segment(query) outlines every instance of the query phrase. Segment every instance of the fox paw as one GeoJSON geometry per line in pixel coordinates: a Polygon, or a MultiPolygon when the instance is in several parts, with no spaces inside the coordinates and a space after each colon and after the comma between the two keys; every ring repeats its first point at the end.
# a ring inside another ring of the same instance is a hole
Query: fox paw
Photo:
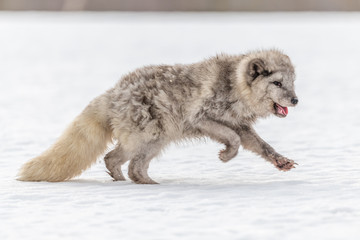
{"type": "Polygon", "coordinates": [[[221,150],[219,153],[219,159],[224,162],[227,162],[236,156],[238,151],[236,150],[234,150],[230,148],[228,148],[221,150]]]}
{"type": "Polygon", "coordinates": [[[285,157],[280,156],[275,159],[274,164],[276,168],[282,171],[288,171],[295,167],[295,165],[299,165],[293,161],[285,157]]]}
{"type": "Polygon", "coordinates": [[[126,180],[121,171],[121,168],[119,171],[113,170],[112,172],[110,171],[106,171],[113,179],[113,181],[124,181],[126,180]]]}

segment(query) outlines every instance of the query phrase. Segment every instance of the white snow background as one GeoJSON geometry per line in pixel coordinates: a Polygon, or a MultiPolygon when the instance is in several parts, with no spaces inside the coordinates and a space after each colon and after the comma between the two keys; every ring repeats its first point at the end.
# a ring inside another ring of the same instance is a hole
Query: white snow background
{"type": "Polygon", "coordinates": [[[0,239],[234,239],[327,239],[360,239],[360,13],[126,13],[0,13],[0,239]],[[155,64],[192,63],[221,52],[235,54],[263,48],[280,48],[291,57],[297,72],[296,88],[299,99],[298,107],[289,109],[289,116],[284,119],[273,117],[259,121],[256,128],[260,136],[270,143],[277,151],[299,163],[296,169],[286,173],[277,171],[273,166],[254,154],[241,150],[236,158],[224,165],[216,156],[222,146],[211,141],[188,143],[169,147],[162,156],[152,161],[149,174],[160,185],[137,185],[131,182],[113,182],[107,174],[102,158],[90,169],[71,181],[57,183],[16,181],[16,174],[21,165],[49,147],[89,101],[113,86],[122,75],[144,65],[155,64]]]}

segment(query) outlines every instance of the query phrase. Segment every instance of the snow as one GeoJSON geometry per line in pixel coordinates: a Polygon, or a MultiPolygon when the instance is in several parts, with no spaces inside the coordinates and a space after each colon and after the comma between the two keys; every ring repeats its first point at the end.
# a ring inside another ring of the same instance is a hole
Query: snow
{"type": "Polygon", "coordinates": [[[360,13],[107,13],[3,13],[0,18],[0,136],[0,239],[250,239],[359,239],[360,235],[360,108],[359,99],[360,13]],[[82,175],[68,182],[56,183],[21,182],[14,180],[21,165],[50,146],[65,128],[87,104],[92,99],[114,85],[121,75],[143,65],[166,63],[191,63],[218,53],[242,53],[250,50],[273,47],[283,49],[296,65],[299,106],[290,110],[285,120],[274,117],[259,121],[256,127],[259,134],[281,153],[299,163],[296,169],[286,173],[281,172],[254,154],[241,150],[236,158],[225,164],[217,159],[217,153],[223,146],[210,141],[186,143],[170,147],[161,157],[151,162],[149,174],[160,185],[137,185],[131,182],[113,182],[106,173],[102,159],[82,175]]]}

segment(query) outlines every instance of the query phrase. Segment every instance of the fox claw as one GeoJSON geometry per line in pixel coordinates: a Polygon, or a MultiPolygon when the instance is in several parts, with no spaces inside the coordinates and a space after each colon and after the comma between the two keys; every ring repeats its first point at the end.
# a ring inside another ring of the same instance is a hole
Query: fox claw
{"type": "Polygon", "coordinates": [[[288,171],[292,169],[292,168],[296,168],[295,165],[299,165],[292,160],[288,159],[284,157],[280,157],[276,159],[274,164],[278,170],[279,169],[281,171],[288,171]]]}
{"type": "Polygon", "coordinates": [[[110,177],[114,178],[113,177],[113,176],[111,172],[110,171],[106,171],[106,173],[110,175],[110,177]]]}
{"type": "Polygon", "coordinates": [[[108,173],[113,180],[114,181],[125,181],[125,179],[122,175],[118,174],[114,175],[112,172],[108,171],[105,172],[108,173]]]}

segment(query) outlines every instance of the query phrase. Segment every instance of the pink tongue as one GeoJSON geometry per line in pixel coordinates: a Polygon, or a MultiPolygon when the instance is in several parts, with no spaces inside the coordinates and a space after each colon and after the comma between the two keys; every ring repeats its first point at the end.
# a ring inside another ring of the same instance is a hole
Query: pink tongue
{"type": "Polygon", "coordinates": [[[288,112],[288,108],[286,107],[284,107],[278,104],[276,104],[277,106],[277,113],[283,115],[283,116],[287,116],[288,112]]]}

